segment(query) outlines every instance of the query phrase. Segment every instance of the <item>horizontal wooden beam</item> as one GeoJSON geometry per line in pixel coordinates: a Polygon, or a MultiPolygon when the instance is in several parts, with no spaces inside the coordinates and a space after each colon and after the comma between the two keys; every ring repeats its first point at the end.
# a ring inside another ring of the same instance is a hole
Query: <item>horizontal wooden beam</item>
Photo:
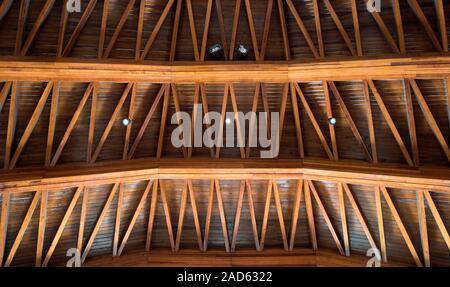
{"type": "Polygon", "coordinates": [[[434,56],[372,58],[327,59],[323,60],[294,61],[224,62],[178,62],[174,63],[146,61],[133,62],[128,60],[92,59],[53,59],[26,57],[0,57],[0,79],[8,81],[14,80],[21,81],[69,81],[86,82],[97,81],[130,82],[175,83],[208,82],[292,82],[314,80],[329,80],[333,81],[344,80],[418,78],[422,79],[450,77],[450,56],[438,55],[434,56]]]}
{"type": "MultiPolygon", "coordinates": [[[[234,253],[229,253],[217,250],[210,250],[207,252],[203,252],[196,250],[182,250],[176,253],[160,249],[154,249],[151,253],[134,251],[120,257],[104,256],[96,257],[86,260],[82,267],[183,267],[187,266],[194,267],[288,267],[304,266],[317,267],[315,266],[330,267],[336,266],[345,267],[365,267],[368,259],[369,258],[361,255],[353,255],[349,257],[342,256],[334,251],[328,250],[313,251],[312,249],[302,248],[289,252],[273,248],[267,249],[262,252],[258,252],[254,250],[239,250],[234,253]]],[[[389,263],[382,263],[382,267],[405,267],[410,265],[390,261],[389,263]]]]}
{"type": "Polygon", "coordinates": [[[287,160],[275,159],[271,160],[255,159],[212,159],[208,158],[182,159],[143,159],[123,161],[112,161],[93,164],[72,164],[43,169],[33,169],[29,168],[0,171],[0,191],[22,192],[27,191],[65,189],[69,187],[88,186],[128,182],[135,182],[143,180],[158,179],[246,180],[292,179],[325,180],[353,184],[360,184],[374,186],[382,184],[387,187],[413,189],[419,189],[446,192],[450,192],[450,170],[446,168],[433,168],[429,167],[411,168],[404,165],[370,164],[341,161],[314,160],[310,159],[300,160],[287,160]]]}

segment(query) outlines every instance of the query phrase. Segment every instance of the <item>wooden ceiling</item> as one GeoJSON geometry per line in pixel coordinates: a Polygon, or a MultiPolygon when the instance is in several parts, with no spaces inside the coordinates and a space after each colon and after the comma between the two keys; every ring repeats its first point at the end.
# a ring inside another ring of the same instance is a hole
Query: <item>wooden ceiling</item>
{"type": "Polygon", "coordinates": [[[442,0],[383,0],[381,13],[368,11],[364,0],[205,0],[83,0],[81,13],[67,13],[64,0],[0,1],[0,160],[5,168],[0,173],[0,262],[1,266],[64,265],[67,249],[78,247],[87,266],[114,265],[103,256],[125,257],[115,265],[157,265],[160,260],[182,266],[186,259],[203,266],[214,254],[225,257],[223,265],[244,264],[233,257],[248,256],[271,265],[365,265],[364,255],[371,246],[381,250],[384,265],[450,266],[450,148],[450,61],[447,36],[450,14],[450,3],[442,0]],[[277,159],[259,160],[260,148],[176,148],[170,143],[172,114],[180,110],[192,113],[195,102],[223,115],[227,111],[280,111],[281,149],[277,159]],[[226,51],[224,61],[210,61],[207,48],[220,42],[226,51]],[[247,61],[233,61],[236,45],[243,44],[251,49],[247,61]],[[132,118],[132,125],[123,127],[122,118],[132,118]],[[330,117],[338,119],[335,126],[327,124],[330,117]]]}

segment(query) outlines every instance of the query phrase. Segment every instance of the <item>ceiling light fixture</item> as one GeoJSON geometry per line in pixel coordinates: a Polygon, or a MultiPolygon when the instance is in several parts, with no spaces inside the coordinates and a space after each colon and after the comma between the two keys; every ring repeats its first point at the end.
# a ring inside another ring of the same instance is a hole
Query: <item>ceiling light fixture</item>
{"type": "Polygon", "coordinates": [[[124,118],[123,120],[122,118],[122,122],[123,126],[127,127],[127,126],[131,125],[132,121],[132,120],[128,118],[124,118]]]}
{"type": "Polygon", "coordinates": [[[218,60],[223,60],[224,58],[224,53],[223,48],[221,44],[215,44],[208,48],[208,57],[209,59],[218,60]]]}
{"type": "Polygon", "coordinates": [[[243,60],[247,58],[249,53],[249,49],[244,45],[243,44],[239,44],[236,49],[235,54],[235,58],[238,60],[243,60]]]}
{"type": "Polygon", "coordinates": [[[328,122],[329,124],[334,126],[334,124],[335,126],[337,122],[336,118],[332,117],[328,119],[328,122]]]}

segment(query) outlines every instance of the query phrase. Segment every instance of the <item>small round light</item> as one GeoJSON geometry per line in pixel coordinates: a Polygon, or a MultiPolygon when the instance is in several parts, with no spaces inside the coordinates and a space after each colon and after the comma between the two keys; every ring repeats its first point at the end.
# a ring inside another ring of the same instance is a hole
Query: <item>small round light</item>
{"type": "Polygon", "coordinates": [[[231,123],[231,119],[230,118],[226,118],[225,123],[227,124],[225,125],[230,125],[231,123]]]}
{"type": "Polygon", "coordinates": [[[127,126],[131,125],[132,121],[130,119],[126,118],[125,118],[121,120],[123,121],[122,122],[123,126],[127,126]]]}
{"type": "Polygon", "coordinates": [[[328,122],[329,124],[334,126],[334,124],[335,126],[337,122],[336,118],[332,117],[328,119],[328,122]]]}

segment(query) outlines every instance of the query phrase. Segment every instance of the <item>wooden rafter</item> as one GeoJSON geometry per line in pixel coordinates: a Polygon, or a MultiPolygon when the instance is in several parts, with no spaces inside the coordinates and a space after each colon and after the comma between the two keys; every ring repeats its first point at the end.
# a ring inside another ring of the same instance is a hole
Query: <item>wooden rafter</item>
{"type": "Polygon", "coordinates": [[[281,0],[277,0],[278,9],[279,13],[280,23],[284,49],[285,57],[286,61],[291,59],[291,55],[289,43],[287,28],[285,16],[283,1],[281,0]]]}
{"type": "Polygon", "coordinates": [[[195,137],[196,125],[195,123],[199,120],[201,121],[203,115],[199,115],[198,107],[200,95],[200,90],[201,88],[199,84],[196,84],[194,94],[191,125],[191,137],[190,135],[191,141],[191,145],[188,149],[188,158],[192,157],[193,151],[193,147],[195,147],[195,137]]]}
{"type": "Polygon", "coordinates": [[[332,92],[339,104],[339,105],[343,112],[346,118],[355,137],[363,149],[363,150],[368,161],[371,162],[373,161],[372,157],[364,142],[364,141],[357,127],[340,94],[337,88],[334,83],[330,81],[328,84],[331,88],[332,92]]]}
{"type": "Polygon", "coordinates": [[[255,245],[256,250],[260,250],[259,238],[255,212],[253,198],[253,189],[250,181],[248,179],[246,182],[245,180],[246,186],[248,201],[248,203],[252,227],[253,234],[255,245]]]}
{"type": "Polygon", "coordinates": [[[113,49],[116,42],[123,28],[130,13],[133,8],[136,1],[137,0],[130,0],[127,5],[120,18],[111,38],[106,49],[103,54],[103,58],[108,58],[113,49]]]}
{"type": "Polygon", "coordinates": [[[413,162],[409,153],[399,133],[397,128],[394,123],[391,116],[378,91],[373,81],[369,79],[368,83],[371,90],[386,121],[404,157],[406,161],[410,166],[414,166],[414,162],[413,162]]]}
{"type": "Polygon", "coordinates": [[[11,82],[6,82],[2,87],[2,88],[0,92],[0,112],[1,112],[5,103],[11,88],[13,83],[11,82]]]}
{"type": "Polygon", "coordinates": [[[223,16],[221,0],[215,0],[216,8],[216,10],[218,18],[220,32],[220,36],[224,52],[224,55],[226,61],[228,58],[228,47],[226,34],[224,21],[223,16]]]}
{"type": "Polygon", "coordinates": [[[450,128],[450,78],[446,78],[448,79],[445,79],[446,92],[447,96],[447,110],[449,126],[450,128]]]}
{"type": "Polygon", "coordinates": [[[146,246],[145,250],[150,252],[153,231],[154,221],[156,210],[157,203],[158,191],[159,180],[155,180],[153,184],[153,186],[150,205],[149,216],[147,230],[146,242],[146,246]]]}
{"type": "Polygon", "coordinates": [[[297,96],[294,84],[290,83],[290,84],[291,103],[293,112],[295,128],[296,129],[297,145],[298,150],[300,158],[303,159],[305,155],[304,152],[304,148],[302,131],[301,126],[300,115],[298,107],[297,96]]]}
{"type": "Polygon", "coordinates": [[[446,24],[446,19],[444,7],[443,2],[443,0],[435,0],[436,11],[438,20],[439,29],[442,43],[442,47],[444,52],[448,52],[448,40],[446,24]]]}
{"type": "MultiPolygon", "coordinates": [[[[135,109],[135,103],[137,91],[137,84],[135,83],[132,88],[131,93],[129,105],[128,117],[127,117],[130,121],[132,123],[134,119],[135,109]]],[[[124,145],[123,154],[122,158],[125,160],[128,158],[130,143],[131,138],[132,124],[131,124],[126,127],[126,131],[124,145]]]]}
{"type": "Polygon", "coordinates": [[[78,236],[77,243],[77,249],[81,251],[82,249],[83,251],[84,239],[84,232],[86,220],[87,211],[89,200],[89,192],[87,188],[86,187],[83,191],[83,196],[81,206],[80,219],[78,236]]]}
{"type": "Polygon", "coordinates": [[[273,182],[273,190],[276,208],[280,227],[282,238],[284,248],[286,251],[289,250],[287,235],[286,230],[283,213],[283,209],[281,205],[280,193],[279,191],[278,184],[275,179],[273,182]]]}
{"type": "Polygon", "coordinates": [[[377,187],[374,187],[374,191],[375,201],[377,213],[377,218],[379,234],[380,245],[381,251],[381,255],[383,262],[387,263],[387,256],[386,241],[384,227],[383,212],[382,208],[381,195],[379,186],[375,186],[377,187]]]}
{"type": "Polygon", "coordinates": [[[240,148],[241,159],[246,157],[245,146],[245,140],[242,136],[242,128],[244,127],[241,127],[239,118],[238,113],[239,110],[237,105],[237,101],[235,93],[234,86],[231,82],[229,85],[230,95],[231,100],[234,114],[234,120],[236,127],[237,133],[238,145],[240,148]]]}
{"type": "Polygon", "coordinates": [[[181,196],[180,210],[179,215],[178,221],[177,228],[175,243],[175,251],[179,251],[180,246],[181,242],[181,237],[184,220],[185,210],[186,210],[187,196],[187,180],[184,184],[181,196]]]}
{"type": "Polygon", "coordinates": [[[310,185],[305,183],[304,188],[304,193],[306,209],[308,224],[310,236],[310,239],[313,250],[317,251],[318,247],[318,244],[315,225],[314,214],[311,196],[310,185]]]}
{"type": "Polygon", "coordinates": [[[392,35],[381,16],[379,12],[375,11],[371,12],[370,12],[379,27],[380,30],[393,51],[396,53],[400,53],[400,50],[392,35]]]}
{"type": "Polygon", "coordinates": [[[285,120],[285,116],[287,101],[289,90],[289,83],[285,83],[287,84],[284,84],[281,96],[280,110],[279,115],[280,119],[279,126],[279,141],[281,142],[283,134],[284,126],[285,126],[284,122],[285,120]]]}
{"type": "Polygon", "coordinates": [[[431,211],[439,229],[443,237],[448,249],[450,250],[450,237],[448,232],[442,219],[442,218],[439,213],[432,197],[429,191],[424,191],[424,197],[426,198],[428,206],[431,211]]]}
{"type": "Polygon", "coordinates": [[[140,60],[145,60],[145,59],[151,48],[161,28],[161,27],[166,19],[169,12],[175,0],[168,0],[168,1],[164,9],[149,38],[140,57],[140,60]]]}
{"type": "Polygon", "coordinates": [[[313,9],[315,24],[316,32],[317,36],[317,40],[319,48],[319,53],[320,57],[324,57],[325,56],[325,52],[323,38],[321,25],[320,12],[318,0],[313,0],[313,9]]]}
{"type": "Polygon", "coordinates": [[[162,109],[160,124],[160,128],[159,132],[156,156],[157,159],[161,158],[163,149],[163,144],[165,132],[166,123],[167,117],[170,101],[170,88],[167,84],[167,86],[164,93],[164,99],[162,109]]]}
{"type": "Polygon", "coordinates": [[[156,109],[165,91],[168,87],[166,85],[162,85],[154,101],[153,102],[151,107],[145,118],[133,143],[132,147],[131,147],[128,155],[128,159],[132,158],[136,150],[141,142],[145,132],[156,109]]]}
{"type": "Polygon", "coordinates": [[[119,100],[116,106],[104,131],[103,132],[101,137],[93,154],[90,163],[95,162],[100,154],[101,151],[107,139],[116,120],[119,114],[126,99],[130,93],[131,90],[134,85],[133,83],[128,83],[125,88],[120,99],[119,100]]]}
{"type": "Polygon", "coordinates": [[[329,11],[333,21],[338,29],[338,30],[340,34],[347,46],[351,54],[351,55],[355,56],[357,54],[354,48],[351,40],[350,37],[344,27],[337,14],[334,9],[329,0],[323,0],[328,10],[329,11]]]}
{"type": "Polygon", "coordinates": [[[173,62],[175,60],[176,48],[177,48],[178,32],[180,23],[181,11],[182,4],[183,0],[177,0],[176,10],[175,15],[175,20],[173,25],[172,36],[171,46],[170,50],[169,61],[173,62]]]}
{"type": "Polygon", "coordinates": [[[45,232],[47,219],[47,213],[48,195],[48,191],[42,191],[41,194],[40,202],[39,221],[38,230],[37,241],[35,267],[40,267],[41,266],[43,250],[45,236],[45,232]]]}
{"type": "Polygon", "coordinates": [[[53,82],[48,82],[43,92],[28,123],[28,124],[20,140],[8,166],[10,169],[14,168],[22,152],[22,151],[26,144],[39,120],[43,110],[53,86],[53,82]]]}
{"type": "Polygon", "coordinates": [[[250,157],[250,153],[252,142],[252,137],[255,132],[256,124],[256,113],[258,104],[259,96],[261,88],[261,84],[257,83],[255,87],[255,90],[253,98],[252,107],[252,112],[249,124],[249,128],[247,144],[245,155],[246,159],[250,157]]]}
{"type": "Polygon", "coordinates": [[[119,248],[117,254],[119,256],[121,255],[130,236],[134,226],[136,223],[140,213],[144,205],[146,199],[153,185],[153,181],[151,179],[148,183],[146,188],[138,204],[131,220],[126,231],[119,248]]]}
{"type": "Polygon", "coordinates": [[[428,235],[425,206],[424,196],[424,192],[422,191],[416,191],[416,199],[418,212],[419,230],[421,241],[422,248],[425,267],[430,267],[430,253],[428,235]]]}
{"type": "Polygon", "coordinates": [[[54,5],[56,0],[47,0],[44,5],[30,32],[29,33],[27,38],[24,44],[21,49],[20,55],[25,56],[29,50],[37,35],[43,24],[47,18],[50,12],[54,5]]]}
{"type": "Polygon", "coordinates": [[[194,219],[194,223],[196,231],[197,237],[197,242],[200,250],[203,250],[203,241],[202,237],[201,228],[198,211],[197,206],[196,198],[195,195],[192,182],[193,181],[189,180],[187,181],[188,187],[189,199],[190,199],[192,211],[194,219]]]}
{"type": "Polygon", "coordinates": [[[96,222],[93,230],[87,242],[84,250],[82,253],[81,259],[81,263],[83,263],[87,257],[95,239],[98,232],[99,232],[100,228],[112,202],[113,198],[114,198],[116,193],[119,188],[119,184],[114,184],[111,191],[108,196],[108,197],[96,222]]]}
{"type": "Polygon", "coordinates": [[[10,199],[11,195],[10,192],[5,192],[5,191],[1,193],[2,199],[2,207],[0,216],[0,266],[3,266],[3,259],[5,254],[6,244],[7,231],[8,227],[8,222],[10,210],[10,199]]]}
{"type": "Polygon", "coordinates": [[[409,82],[413,90],[417,100],[426,120],[433,132],[438,141],[445,153],[449,162],[450,160],[450,149],[445,138],[444,137],[427,103],[421,91],[416,82],[417,81],[410,80],[409,82]]]}
{"type": "Polygon", "coordinates": [[[221,118],[219,130],[217,138],[217,142],[215,154],[215,157],[218,158],[220,157],[220,150],[222,145],[223,139],[223,131],[225,120],[227,106],[228,98],[230,87],[228,83],[226,83],[225,86],[223,99],[222,103],[221,114],[221,118]]]}
{"type": "Polygon", "coordinates": [[[241,181],[238,195],[238,199],[237,203],[233,230],[232,235],[231,246],[230,248],[231,252],[235,252],[236,245],[239,226],[241,215],[243,203],[244,194],[245,190],[245,181],[241,181]]]}
{"type": "Polygon", "coordinates": [[[393,7],[394,15],[397,31],[398,45],[402,54],[406,52],[404,31],[400,7],[399,0],[393,0],[392,3],[393,7]]]}
{"type": "MultiPolygon", "coordinates": [[[[325,102],[326,106],[326,111],[328,119],[329,119],[333,118],[333,114],[330,96],[329,92],[328,83],[323,81],[322,86],[323,84],[325,102]]],[[[332,144],[332,148],[334,159],[334,160],[338,160],[339,158],[337,143],[336,135],[334,125],[329,124],[329,128],[330,136],[332,144]]],[[[335,88],[337,92],[337,90],[335,86],[333,82],[330,82],[330,85],[334,88],[333,90],[333,94],[335,88]]],[[[342,108],[345,112],[346,108],[342,108]]],[[[339,102],[341,106],[341,102],[339,101],[339,102]]],[[[338,97],[340,98],[340,94],[338,97]]]]}
{"type": "Polygon", "coordinates": [[[80,34],[86,25],[86,24],[92,13],[97,3],[97,0],[90,0],[85,9],[78,23],[62,53],[62,56],[65,57],[69,56],[78,39],[80,34]]]}
{"type": "Polygon", "coordinates": [[[318,205],[324,219],[336,245],[341,255],[345,254],[339,239],[330,219],[320,198],[318,194],[312,181],[306,181],[309,186],[309,188],[313,195],[318,205]]]}
{"type": "Polygon", "coordinates": [[[370,230],[358,205],[356,201],[353,196],[353,195],[349,187],[346,183],[343,183],[343,187],[346,194],[349,199],[352,206],[360,223],[367,238],[370,244],[373,249],[378,249],[374,240],[371,234],[370,230]]]}
{"type": "MultiPolygon", "coordinates": [[[[68,13],[69,13],[66,7],[67,3],[68,0],[64,0],[61,10],[61,14],[59,28],[57,50],[56,54],[57,58],[61,58],[63,54],[64,48],[66,30],[68,19],[68,13]]],[[[109,1],[107,0],[104,2],[109,1]]]]}
{"type": "Polygon", "coordinates": [[[300,179],[297,183],[296,193],[294,202],[293,207],[293,213],[291,219],[290,237],[289,242],[289,249],[291,252],[294,248],[295,239],[298,222],[299,215],[301,204],[301,200],[303,192],[303,187],[304,181],[300,179]]]}
{"type": "Polygon", "coordinates": [[[188,11],[189,22],[191,35],[194,53],[195,60],[198,61],[200,60],[197,35],[196,29],[195,22],[192,5],[191,0],[186,0],[186,4],[188,11]]]}
{"type": "Polygon", "coordinates": [[[311,121],[318,136],[326,153],[330,159],[333,159],[333,155],[326,140],[314,115],[299,86],[297,83],[294,83],[295,88],[300,99],[307,113],[310,120],[311,121]]]}
{"type": "MultiPolygon", "coordinates": [[[[106,33],[109,9],[109,0],[105,0],[103,3],[102,18],[101,22],[99,39],[98,52],[98,58],[102,58],[103,56],[106,33]]],[[[137,42],[139,39],[139,37],[137,37],[137,42]]]]}
{"type": "Polygon", "coordinates": [[[48,264],[52,256],[61,237],[65,227],[76,205],[81,193],[84,189],[84,187],[78,187],[75,192],[63,217],[55,235],[47,252],[41,267],[46,267],[48,264]]]}
{"type": "Polygon", "coordinates": [[[274,0],[268,0],[267,4],[267,8],[265,16],[263,32],[263,36],[261,44],[260,59],[264,60],[266,54],[267,46],[269,35],[270,30],[271,18],[273,11],[273,5],[274,0]]]}
{"type": "Polygon", "coordinates": [[[173,232],[173,228],[170,213],[170,208],[168,202],[166,190],[164,184],[160,181],[159,185],[160,187],[160,192],[163,205],[164,214],[165,214],[166,223],[168,234],[170,245],[172,249],[172,251],[175,251],[175,240],[173,232]]]}
{"type": "Polygon", "coordinates": [[[387,190],[384,186],[380,186],[380,188],[385,199],[397,224],[404,239],[410,251],[417,266],[421,267],[423,266],[420,259],[410,238],[403,223],[393,202],[387,190]]]}
{"type": "Polygon", "coordinates": [[[268,186],[266,194],[265,205],[263,219],[261,230],[261,235],[259,242],[259,251],[261,251],[264,249],[264,245],[266,236],[267,227],[268,219],[270,208],[271,196],[273,188],[273,182],[271,179],[268,184],[268,186]]]}
{"type": "Polygon", "coordinates": [[[89,97],[94,87],[94,83],[91,83],[87,88],[84,93],[84,94],[77,107],[67,128],[66,129],[64,134],[61,140],[51,161],[50,166],[55,166],[57,163],[69,138],[80,116],[89,97]]]}
{"type": "Polygon", "coordinates": [[[340,214],[342,226],[342,230],[344,242],[345,250],[345,256],[350,256],[350,244],[348,228],[347,221],[346,209],[345,204],[345,200],[343,188],[342,183],[338,183],[337,185],[338,189],[338,193],[339,207],[340,214]]]}
{"type": "Polygon", "coordinates": [[[433,29],[432,28],[425,15],[417,0],[407,0],[408,3],[411,8],[421,23],[430,39],[435,47],[438,51],[442,51],[442,47],[440,42],[433,29]]]}
{"type": "Polygon", "coordinates": [[[96,119],[97,103],[99,84],[96,82],[94,82],[93,85],[90,111],[89,126],[88,138],[87,155],[87,162],[89,163],[91,160],[94,147],[94,143],[95,123],[96,119]]]}
{"type": "MultiPolygon", "coordinates": [[[[183,132],[183,126],[179,124],[181,124],[181,119],[179,116],[180,111],[181,113],[181,109],[177,89],[175,85],[171,85],[174,104],[177,120],[177,122],[180,126],[180,131],[183,132]]],[[[192,155],[192,147],[189,147],[189,153],[187,150],[185,146],[183,144],[182,149],[182,150],[184,157],[188,157],[188,154],[192,155]]],[[[195,89],[194,96],[194,101],[195,103],[195,99],[198,95],[198,86],[197,84],[195,89]]],[[[191,129],[191,134],[187,135],[189,134],[184,135],[183,133],[183,137],[188,136],[190,137],[190,142],[192,145],[192,135],[194,134],[192,130],[191,129]]],[[[192,124],[196,121],[192,120],[192,124]]],[[[193,124],[192,127],[193,129],[193,124]]]]}
{"type": "Polygon", "coordinates": [[[50,62],[48,58],[37,59],[33,58],[27,59],[12,57],[4,57],[0,59],[0,78],[9,81],[32,81],[109,82],[123,82],[170,83],[174,84],[185,83],[222,83],[226,82],[243,83],[279,83],[313,81],[350,81],[366,79],[416,79],[445,78],[450,77],[450,56],[417,56],[398,56],[378,58],[362,58],[354,57],[344,60],[333,59],[311,60],[302,62],[294,61],[275,61],[255,63],[250,61],[233,63],[219,62],[184,62],[174,64],[150,61],[138,62],[126,60],[93,60],[66,59],[62,61],[50,62]]]}
{"type": "Polygon", "coordinates": [[[419,166],[419,154],[417,138],[415,121],[413,105],[411,94],[411,88],[408,82],[409,81],[403,81],[405,101],[406,105],[406,109],[410,139],[413,159],[415,166],[419,166]]]}
{"type": "Polygon", "coordinates": [[[215,180],[214,182],[218,205],[222,228],[222,230],[224,242],[226,252],[230,252],[230,244],[229,240],[227,224],[225,212],[221,190],[219,180],[215,180]]]}
{"type": "Polygon", "coordinates": [[[126,161],[112,161],[96,164],[69,164],[62,166],[48,169],[34,168],[27,168],[25,177],[22,169],[14,170],[6,170],[0,174],[0,188],[4,191],[23,192],[41,190],[52,190],[64,188],[77,187],[81,184],[89,186],[93,185],[112,184],[117,181],[122,182],[130,182],[152,178],[181,179],[199,179],[242,180],[257,179],[266,180],[268,176],[279,179],[296,179],[303,178],[313,180],[332,180],[364,185],[375,186],[382,182],[386,187],[405,189],[428,189],[437,192],[447,192],[450,181],[446,168],[432,167],[411,168],[404,164],[399,165],[381,164],[370,166],[366,164],[312,159],[301,160],[297,159],[276,159],[261,161],[257,159],[215,159],[211,161],[205,161],[204,158],[186,159],[186,163],[180,166],[179,159],[166,158],[161,160],[149,159],[141,159],[126,161]],[[277,173],[273,173],[273,169],[277,169],[277,173]]]}
{"type": "Polygon", "coordinates": [[[295,19],[297,24],[305,39],[307,43],[315,58],[319,58],[320,56],[304,23],[300,16],[291,0],[286,0],[286,2],[289,8],[295,19]]]}
{"type": "Polygon", "coordinates": [[[7,14],[11,7],[14,1],[15,0],[5,0],[7,1],[2,1],[2,3],[0,5],[0,22],[6,14],[7,14]]]}
{"type": "Polygon", "coordinates": [[[4,264],[4,267],[9,267],[17,251],[32,217],[35,209],[41,196],[42,191],[37,191],[34,195],[26,214],[24,219],[17,234],[13,244],[9,252],[9,254],[4,264]]]}
{"type": "Polygon", "coordinates": [[[368,83],[367,81],[363,81],[363,91],[365,102],[367,109],[367,113],[368,127],[369,135],[371,146],[371,148],[373,163],[377,163],[378,161],[378,157],[376,141],[375,130],[373,121],[371,100],[368,83]]]}
{"type": "MultiPolygon", "coordinates": [[[[6,140],[5,152],[4,163],[4,167],[7,168],[9,167],[12,150],[14,139],[16,127],[16,123],[17,119],[16,120],[18,106],[17,101],[17,90],[18,82],[12,82],[11,89],[10,101],[10,105],[8,115],[8,122],[6,140]]],[[[5,86],[9,84],[6,83],[3,88],[5,91],[5,86]]],[[[7,91],[6,90],[4,98],[6,99],[6,95],[7,91]]]]}
{"type": "Polygon", "coordinates": [[[213,0],[208,0],[207,5],[207,9],[205,19],[204,31],[203,34],[201,46],[200,60],[203,61],[205,60],[206,50],[207,41],[209,32],[209,28],[210,24],[212,9],[212,4],[213,0]]]}
{"type": "Polygon", "coordinates": [[[231,35],[230,45],[229,50],[229,57],[228,55],[229,60],[233,60],[235,47],[236,43],[237,32],[240,15],[241,4],[241,0],[236,0],[232,26],[231,35]]]}
{"type": "Polygon", "coordinates": [[[217,198],[217,203],[219,210],[220,220],[222,228],[223,241],[225,246],[225,252],[231,252],[230,241],[228,235],[227,218],[226,220],[225,209],[223,203],[222,192],[220,188],[220,184],[219,180],[211,180],[210,183],[208,200],[208,204],[206,216],[205,233],[203,244],[203,251],[207,251],[208,247],[209,232],[211,227],[211,223],[212,211],[214,203],[214,192],[217,198]]]}
{"type": "Polygon", "coordinates": [[[53,87],[52,97],[51,102],[51,107],[49,121],[49,127],[48,131],[47,144],[45,156],[45,164],[46,166],[50,166],[53,147],[54,136],[56,125],[57,113],[59,101],[59,97],[60,83],[55,83],[53,87]]]}
{"type": "Polygon", "coordinates": [[[120,231],[122,213],[124,186],[123,184],[119,184],[118,200],[117,201],[116,212],[114,229],[113,242],[113,256],[117,256],[118,254],[119,241],[120,231]]]}
{"type": "Polygon", "coordinates": [[[253,49],[255,56],[256,61],[260,60],[260,54],[258,46],[258,43],[256,35],[253,17],[252,10],[250,2],[250,0],[244,0],[247,14],[250,32],[253,49]]]}
{"type": "Polygon", "coordinates": [[[20,4],[20,8],[19,12],[17,29],[15,47],[15,53],[13,53],[17,56],[20,56],[23,39],[24,32],[29,8],[30,1],[28,0],[21,0],[20,4]]]}
{"type": "Polygon", "coordinates": [[[203,251],[207,251],[209,235],[211,223],[212,211],[214,203],[214,197],[215,181],[211,179],[209,188],[208,199],[207,212],[206,216],[205,227],[204,237],[203,244],[203,251]]]}

